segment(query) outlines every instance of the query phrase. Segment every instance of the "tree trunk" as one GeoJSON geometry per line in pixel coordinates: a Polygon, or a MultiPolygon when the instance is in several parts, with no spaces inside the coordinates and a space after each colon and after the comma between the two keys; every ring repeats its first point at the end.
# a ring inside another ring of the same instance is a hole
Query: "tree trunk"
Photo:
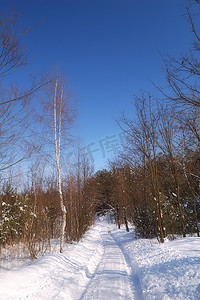
{"type": "Polygon", "coordinates": [[[127,222],[126,212],[124,215],[124,220],[127,233],[128,231],[129,233],[128,220],[127,222]]]}
{"type": "Polygon", "coordinates": [[[60,246],[60,253],[63,253],[64,240],[65,236],[66,220],[66,208],[64,204],[62,191],[61,184],[61,175],[60,168],[58,169],[59,181],[59,192],[60,202],[62,214],[62,222],[61,229],[60,246]]]}
{"type": "Polygon", "coordinates": [[[177,201],[179,212],[180,217],[181,219],[181,223],[182,233],[183,237],[186,237],[186,231],[185,222],[185,218],[181,203],[180,194],[180,188],[179,181],[178,177],[175,163],[174,158],[172,154],[172,152],[170,152],[170,159],[171,167],[174,178],[174,179],[176,185],[177,193],[177,201]]]}
{"type": "Polygon", "coordinates": [[[59,111],[57,111],[57,97],[58,82],[58,78],[57,77],[55,85],[54,98],[54,135],[55,143],[56,161],[58,177],[58,186],[60,202],[61,209],[62,215],[61,235],[60,238],[60,253],[64,252],[63,251],[64,240],[65,236],[66,218],[66,208],[64,204],[63,198],[62,187],[62,182],[60,165],[60,161],[61,141],[61,131],[62,111],[62,104],[63,88],[61,91],[60,99],[58,103],[59,105],[59,111]],[[58,118],[58,124],[57,121],[57,112],[59,117],[58,118]]]}

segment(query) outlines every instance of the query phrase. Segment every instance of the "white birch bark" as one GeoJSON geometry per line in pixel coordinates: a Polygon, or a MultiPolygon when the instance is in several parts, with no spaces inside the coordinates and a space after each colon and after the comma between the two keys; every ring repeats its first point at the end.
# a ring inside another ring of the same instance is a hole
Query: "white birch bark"
{"type": "Polygon", "coordinates": [[[63,87],[61,87],[61,93],[60,98],[58,103],[57,101],[58,83],[58,79],[57,77],[55,85],[54,98],[54,132],[55,144],[56,160],[58,179],[58,187],[60,202],[62,214],[61,234],[60,239],[60,253],[64,252],[63,251],[64,240],[65,236],[66,218],[66,208],[64,204],[63,198],[62,187],[62,180],[60,164],[61,143],[61,132],[62,112],[63,91],[63,87]],[[58,113],[58,117],[59,119],[57,124],[57,111],[58,113]],[[58,110],[59,107],[59,112],[58,110]]]}

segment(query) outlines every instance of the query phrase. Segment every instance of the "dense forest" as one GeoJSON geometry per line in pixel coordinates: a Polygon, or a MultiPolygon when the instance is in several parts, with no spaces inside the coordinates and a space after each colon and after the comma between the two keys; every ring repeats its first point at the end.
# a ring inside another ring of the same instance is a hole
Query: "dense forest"
{"type": "MultiPolygon", "coordinates": [[[[123,114],[117,123],[124,134],[123,149],[109,165],[109,170],[101,170],[95,173],[86,156],[78,148],[76,158],[70,168],[63,164],[62,158],[73,139],[70,132],[75,115],[71,105],[71,99],[65,89],[64,81],[58,71],[55,75],[38,78],[33,77],[29,88],[20,90],[16,86],[1,90],[0,117],[0,137],[1,141],[0,162],[1,179],[0,198],[0,255],[7,246],[22,243],[29,252],[32,259],[51,250],[51,240],[60,238],[60,251],[63,252],[63,244],[79,240],[87,229],[94,223],[96,214],[103,214],[110,211],[118,227],[124,224],[128,232],[130,222],[135,225],[138,235],[147,238],[157,237],[160,242],[164,242],[166,238],[174,238],[179,235],[195,234],[199,237],[200,203],[200,88],[199,80],[200,74],[200,34],[197,21],[200,2],[193,0],[186,10],[189,25],[193,35],[193,43],[188,52],[178,57],[163,57],[167,86],[163,89],[154,83],[156,96],[143,91],[136,96],[132,107],[137,116],[132,119],[123,114]],[[28,176],[19,190],[14,179],[18,171],[17,166],[22,163],[28,170],[28,176]],[[33,109],[32,101],[39,93],[39,110],[33,109]]],[[[27,63],[27,57],[20,40],[29,30],[17,32],[18,16],[14,10],[8,15],[1,15],[0,24],[0,75],[2,79],[7,78],[12,74],[17,74],[27,63]]]]}

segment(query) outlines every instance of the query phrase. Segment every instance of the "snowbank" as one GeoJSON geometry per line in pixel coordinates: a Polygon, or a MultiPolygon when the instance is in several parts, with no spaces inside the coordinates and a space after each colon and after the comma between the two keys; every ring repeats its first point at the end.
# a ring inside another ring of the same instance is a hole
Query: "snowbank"
{"type": "Polygon", "coordinates": [[[3,300],[7,299],[11,300],[22,299],[79,299],[85,286],[94,272],[102,256],[103,248],[102,240],[100,236],[98,227],[93,227],[85,234],[84,239],[77,244],[73,245],[70,245],[68,250],[66,250],[64,254],[58,254],[46,255],[32,262],[20,267],[7,271],[0,272],[0,299],[3,300]]]}
{"type": "Polygon", "coordinates": [[[157,240],[149,240],[145,239],[131,240],[129,233],[122,234],[116,231],[115,236],[120,242],[122,246],[124,254],[128,256],[136,273],[139,278],[142,289],[144,299],[151,300],[185,299],[190,300],[194,299],[195,300],[200,299],[200,238],[191,237],[189,238],[180,238],[173,241],[162,244],[158,244],[157,240]]]}

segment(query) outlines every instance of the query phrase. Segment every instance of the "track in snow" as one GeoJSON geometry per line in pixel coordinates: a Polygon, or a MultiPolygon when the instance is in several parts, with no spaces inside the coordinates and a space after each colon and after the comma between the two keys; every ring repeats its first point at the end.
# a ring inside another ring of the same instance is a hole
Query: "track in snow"
{"type": "Polygon", "coordinates": [[[117,241],[112,234],[110,234],[106,231],[100,235],[103,241],[104,247],[104,253],[101,260],[96,269],[94,273],[92,278],[86,287],[80,299],[82,300],[101,299],[107,299],[105,300],[114,299],[118,300],[123,299],[129,300],[136,299],[142,299],[142,297],[138,298],[138,291],[135,289],[139,287],[138,286],[137,278],[133,274],[131,267],[127,261],[127,259],[117,241]]]}
{"type": "Polygon", "coordinates": [[[66,250],[64,254],[56,254],[46,255],[33,262],[15,269],[6,272],[0,273],[0,280],[1,284],[0,295],[0,299],[19,300],[25,299],[36,300],[87,300],[99,300],[122,300],[143,300],[141,285],[137,273],[137,266],[133,266],[133,261],[130,259],[128,251],[126,251],[124,246],[128,241],[133,239],[133,235],[117,229],[115,225],[110,223],[105,220],[99,220],[85,235],[81,241],[77,244],[71,245],[70,249],[66,250]]]}

